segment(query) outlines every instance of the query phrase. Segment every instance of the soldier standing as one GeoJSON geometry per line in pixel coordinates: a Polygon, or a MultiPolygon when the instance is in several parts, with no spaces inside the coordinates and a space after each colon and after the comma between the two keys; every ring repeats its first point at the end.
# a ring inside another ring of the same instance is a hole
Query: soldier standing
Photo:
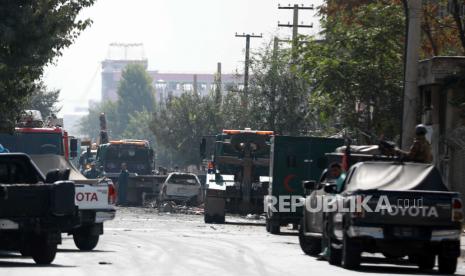
{"type": "Polygon", "coordinates": [[[413,144],[408,152],[407,151],[397,150],[400,154],[404,156],[409,161],[423,163],[432,163],[433,159],[432,152],[430,144],[426,138],[427,130],[424,125],[421,124],[416,126],[416,131],[415,129],[416,136],[413,144]]]}

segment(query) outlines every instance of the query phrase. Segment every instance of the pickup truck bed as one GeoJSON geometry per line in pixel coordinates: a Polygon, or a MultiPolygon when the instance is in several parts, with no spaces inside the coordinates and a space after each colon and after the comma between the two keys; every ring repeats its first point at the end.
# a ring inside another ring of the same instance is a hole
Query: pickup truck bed
{"type": "Polygon", "coordinates": [[[393,257],[397,258],[407,256],[422,269],[433,269],[437,256],[440,273],[450,274],[455,272],[460,250],[461,223],[463,219],[462,202],[458,193],[448,191],[442,181],[438,171],[433,165],[410,163],[378,162],[363,162],[355,165],[350,169],[341,194],[335,196],[335,202],[342,206],[348,207],[350,202],[358,202],[360,208],[349,211],[338,210],[329,214],[327,219],[326,236],[331,247],[331,259],[333,263],[341,262],[345,268],[352,269],[360,265],[362,252],[381,253],[388,257],[393,257]]]}

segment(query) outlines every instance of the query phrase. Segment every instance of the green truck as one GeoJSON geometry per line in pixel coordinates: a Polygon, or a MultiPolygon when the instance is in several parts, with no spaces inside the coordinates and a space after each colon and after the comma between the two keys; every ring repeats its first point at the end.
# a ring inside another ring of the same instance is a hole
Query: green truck
{"type": "Polygon", "coordinates": [[[344,144],[344,140],[340,139],[317,137],[275,136],[271,138],[270,163],[269,172],[270,182],[267,194],[265,198],[266,230],[274,235],[280,232],[280,227],[285,225],[292,224],[297,227],[302,215],[302,209],[301,204],[304,197],[304,190],[302,184],[303,180],[314,179],[318,179],[323,171],[328,167],[328,159],[325,154],[333,151],[344,144]]]}
{"type": "MultiPolygon", "coordinates": [[[[206,180],[205,212],[204,217],[205,223],[225,223],[225,213],[236,214],[263,214],[263,207],[264,197],[268,188],[269,154],[269,141],[274,132],[268,131],[259,131],[247,129],[243,130],[224,130],[223,133],[216,135],[206,180]]],[[[203,159],[207,158],[206,149],[206,139],[204,138],[201,145],[201,155],[203,159]]]]}

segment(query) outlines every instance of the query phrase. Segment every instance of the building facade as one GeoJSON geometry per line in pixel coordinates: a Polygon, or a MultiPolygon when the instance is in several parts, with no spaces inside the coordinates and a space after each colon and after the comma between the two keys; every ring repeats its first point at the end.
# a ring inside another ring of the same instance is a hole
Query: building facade
{"type": "MultiPolygon", "coordinates": [[[[169,96],[178,96],[185,92],[196,92],[202,96],[208,95],[210,92],[215,91],[217,84],[221,79],[222,91],[229,90],[230,87],[240,87],[242,84],[241,76],[233,74],[222,74],[219,79],[217,74],[174,73],[167,73],[156,71],[148,71],[152,79],[152,84],[154,88],[155,98],[158,103],[164,103],[169,96]]],[[[131,64],[139,64],[148,70],[148,63],[146,59],[136,60],[108,60],[102,61],[102,89],[101,93],[102,101],[108,101],[115,102],[118,98],[117,91],[119,82],[123,71],[125,67],[131,64]]]]}

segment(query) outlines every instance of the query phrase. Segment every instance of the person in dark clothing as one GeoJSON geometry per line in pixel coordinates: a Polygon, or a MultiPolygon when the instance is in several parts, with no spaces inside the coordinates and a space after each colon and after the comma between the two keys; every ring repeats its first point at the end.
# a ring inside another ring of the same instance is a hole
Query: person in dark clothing
{"type": "Polygon", "coordinates": [[[118,178],[118,205],[125,205],[126,203],[126,197],[127,189],[129,174],[126,163],[121,164],[121,170],[120,174],[118,178]]]}
{"type": "Polygon", "coordinates": [[[86,178],[90,179],[94,179],[98,178],[100,174],[96,167],[95,163],[94,162],[90,164],[90,169],[86,170],[84,174],[86,178]]]}

